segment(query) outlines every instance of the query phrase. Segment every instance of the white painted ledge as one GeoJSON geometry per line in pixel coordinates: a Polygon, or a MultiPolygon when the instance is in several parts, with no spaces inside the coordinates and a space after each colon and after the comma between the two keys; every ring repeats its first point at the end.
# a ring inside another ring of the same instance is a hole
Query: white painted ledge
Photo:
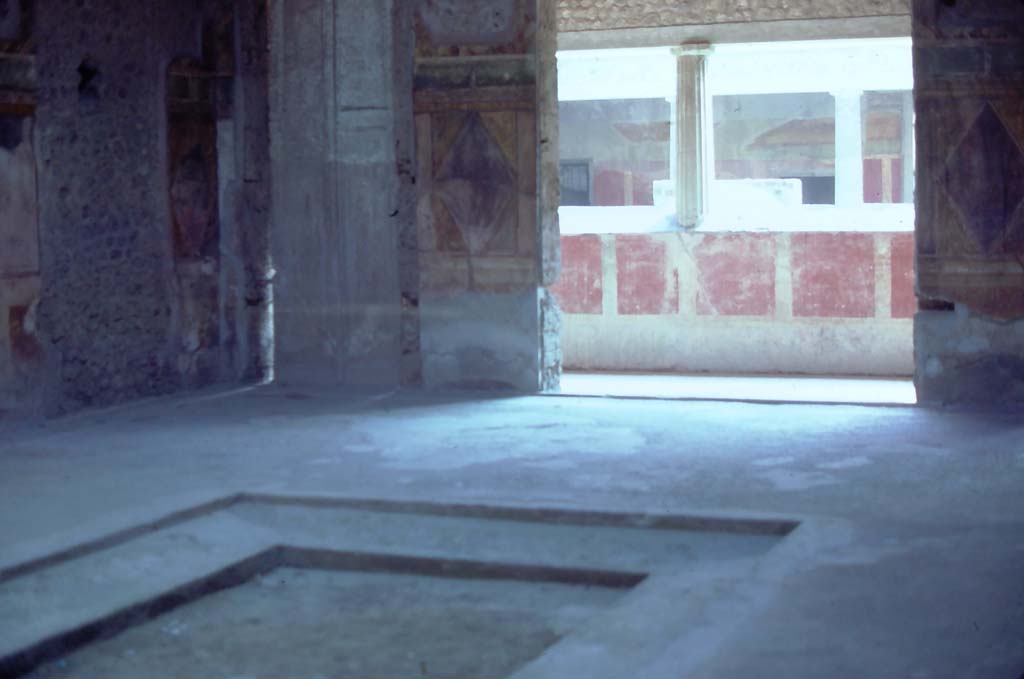
{"type": "MultiPolygon", "coordinates": [[[[756,211],[712,212],[697,231],[706,232],[914,232],[915,212],[913,204],[880,204],[845,208],[829,205],[812,205],[775,209],[758,206],[756,211]]],[[[629,206],[587,207],[566,206],[559,208],[561,235],[662,233],[681,230],[673,213],[657,206],[629,206]]]]}

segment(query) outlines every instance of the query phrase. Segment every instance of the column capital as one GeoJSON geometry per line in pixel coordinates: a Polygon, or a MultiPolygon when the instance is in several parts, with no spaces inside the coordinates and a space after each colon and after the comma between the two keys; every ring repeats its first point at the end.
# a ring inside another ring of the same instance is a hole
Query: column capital
{"type": "Polygon", "coordinates": [[[676,47],[672,48],[671,52],[675,57],[688,56],[706,56],[712,53],[714,48],[709,42],[693,42],[691,43],[684,43],[676,47]]]}
{"type": "Polygon", "coordinates": [[[837,99],[844,98],[848,99],[859,98],[863,95],[864,91],[865,90],[853,88],[847,89],[830,90],[830,95],[837,99]]]}

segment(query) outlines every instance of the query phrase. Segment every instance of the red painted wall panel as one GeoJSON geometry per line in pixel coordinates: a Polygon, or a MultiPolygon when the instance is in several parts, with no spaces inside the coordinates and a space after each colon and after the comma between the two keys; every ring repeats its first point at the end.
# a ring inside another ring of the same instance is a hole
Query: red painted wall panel
{"type": "Polygon", "coordinates": [[[625,315],[639,315],[674,314],[679,312],[679,295],[678,270],[674,268],[669,269],[666,244],[648,235],[618,235],[615,240],[617,271],[618,313],[625,315]]]}
{"type": "Polygon", "coordinates": [[[776,279],[775,272],[776,244],[775,236],[768,234],[707,235],[694,250],[698,271],[697,311],[699,315],[739,316],[772,316],[775,312],[776,279]]]}
{"type": "Polygon", "coordinates": [[[919,307],[914,289],[914,241],[913,234],[908,233],[894,236],[892,242],[891,258],[892,274],[891,305],[893,318],[912,318],[919,307]]]}
{"type": "Polygon", "coordinates": [[[865,203],[883,203],[883,194],[882,159],[869,158],[864,160],[863,165],[863,198],[865,203]]]}
{"type": "Polygon", "coordinates": [[[792,235],[791,245],[792,253],[793,307],[794,315],[800,317],[826,317],[869,318],[875,316],[875,289],[874,236],[870,233],[801,233],[792,235]]]}
{"type": "Polygon", "coordinates": [[[614,170],[599,170],[596,174],[594,180],[594,188],[593,205],[600,206],[620,206],[625,205],[625,176],[622,172],[614,170]]]}
{"type": "Polygon", "coordinates": [[[603,301],[602,248],[601,238],[597,235],[566,236],[561,239],[562,253],[562,271],[558,283],[551,288],[563,311],[574,314],[601,314],[603,301]]]}
{"type": "Polygon", "coordinates": [[[864,187],[863,194],[864,202],[875,204],[885,202],[884,175],[883,164],[888,163],[890,167],[891,197],[891,203],[899,203],[903,202],[902,193],[903,178],[902,173],[902,160],[898,158],[887,159],[875,158],[864,159],[864,171],[863,175],[864,187]]]}

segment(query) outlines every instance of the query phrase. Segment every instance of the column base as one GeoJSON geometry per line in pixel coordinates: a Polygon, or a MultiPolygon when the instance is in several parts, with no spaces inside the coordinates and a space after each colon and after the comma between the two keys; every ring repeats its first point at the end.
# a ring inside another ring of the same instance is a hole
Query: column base
{"type": "Polygon", "coordinates": [[[916,373],[915,380],[920,403],[970,403],[987,406],[1024,403],[1024,319],[997,321],[973,313],[959,304],[954,312],[935,311],[919,312],[915,318],[915,351],[916,373]]]}

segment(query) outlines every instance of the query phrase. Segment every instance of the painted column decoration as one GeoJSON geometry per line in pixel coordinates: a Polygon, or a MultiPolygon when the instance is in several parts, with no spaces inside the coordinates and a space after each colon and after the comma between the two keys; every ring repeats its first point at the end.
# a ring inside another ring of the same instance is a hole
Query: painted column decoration
{"type": "Polygon", "coordinates": [[[685,228],[694,228],[701,224],[707,209],[708,188],[706,173],[709,169],[706,125],[710,123],[706,90],[707,56],[712,48],[706,42],[681,46],[672,50],[677,58],[677,71],[678,81],[675,111],[676,133],[675,190],[678,222],[685,228]]]}
{"type": "Polygon", "coordinates": [[[35,138],[36,116],[36,65],[31,35],[32,5],[26,0],[0,1],[0,411],[34,408],[39,395],[39,375],[44,357],[36,320],[41,287],[39,253],[39,235],[35,138]]]}
{"type": "Polygon", "coordinates": [[[177,370],[183,382],[190,385],[208,384],[217,380],[221,372],[220,351],[222,329],[220,319],[221,237],[218,120],[230,119],[232,106],[233,46],[233,15],[231,6],[223,3],[203,29],[204,59],[177,58],[170,65],[167,78],[167,152],[174,267],[179,296],[175,318],[177,327],[177,370]]]}
{"type": "Polygon", "coordinates": [[[915,0],[913,5],[916,124],[917,128],[917,286],[922,308],[915,318],[916,383],[921,401],[993,403],[1024,402],[1024,2],[1005,0],[915,0]]]}
{"type": "Polygon", "coordinates": [[[918,287],[924,297],[964,305],[981,314],[998,318],[1024,317],[1024,3],[992,0],[951,3],[928,0],[915,0],[914,9],[915,72],[918,137],[918,171],[917,194],[918,222],[918,287]]]}
{"type": "Polygon", "coordinates": [[[455,384],[475,386],[495,385],[533,391],[545,386],[543,316],[549,316],[543,284],[558,274],[556,249],[549,258],[544,243],[558,240],[542,238],[542,228],[557,229],[557,222],[543,207],[557,208],[557,183],[557,162],[551,162],[558,143],[545,120],[557,114],[547,81],[538,74],[539,64],[553,65],[554,16],[535,0],[428,0],[420,4],[414,20],[416,38],[414,88],[418,203],[417,216],[421,280],[421,345],[424,383],[428,386],[455,384]]]}

